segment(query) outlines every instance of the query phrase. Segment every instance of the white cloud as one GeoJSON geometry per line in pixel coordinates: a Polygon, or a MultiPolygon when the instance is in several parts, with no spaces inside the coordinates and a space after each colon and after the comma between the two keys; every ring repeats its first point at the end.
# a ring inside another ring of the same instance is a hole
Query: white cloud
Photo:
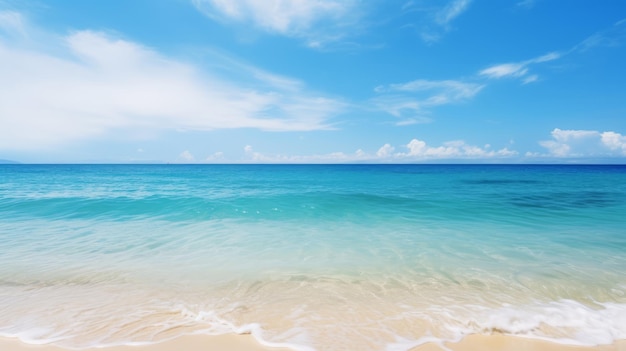
{"type": "Polygon", "coordinates": [[[412,139],[406,146],[409,150],[408,156],[416,156],[425,154],[427,151],[429,149],[424,141],[416,139],[412,139]]]}
{"type": "MultiPolygon", "coordinates": [[[[94,138],[115,135],[129,137],[135,135],[156,134],[164,130],[206,130],[226,128],[254,128],[273,131],[283,131],[333,129],[328,121],[342,110],[344,104],[340,101],[307,91],[302,83],[249,67],[244,67],[243,78],[232,79],[230,72],[214,71],[206,72],[191,64],[170,58],[140,44],[94,31],[78,31],[66,36],[47,36],[57,41],[35,44],[29,41],[26,49],[19,41],[6,42],[0,37],[0,122],[0,149],[33,150],[94,138]]],[[[238,64],[231,71],[242,71],[242,67],[238,64]]],[[[226,60],[222,65],[235,64],[226,60]]]]}
{"type": "Polygon", "coordinates": [[[463,141],[459,140],[446,142],[439,146],[430,146],[425,141],[414,139],[407,144],[401,146],[404,151],[396,152],[396,147],[388,143],[383,145],[374,153],[369,153],[358,148],[354,153],[334,152],[326,154],[302,155],[268,154],[254,150],[249,144],[244,147],[245,157],[238,162],[245,163],[398,163],[425,162],[441,160],[470,160],[474,161],[494,159],[507,159],[518,155],[517,151],[504,148],[497,150],[492,150],[489,144],[482,147],[467,144],[463,141]]]}
{"type": "Polygon", "coordinates": [[[179,160],[181,160],[183,162],[190,163],[195,161],[195,157],[187,150],[184,150],[179,156],[179,160]]]}
{"type": "MultiPolygon", "coordinates": [[[[442,38],[444,34],[452,29],[451,23],[462,14],[468,10],[472,0],[452,0],[443,6],[438,6],[432,10],[425,6],[423,1],[418,2],[410,1],[406,3],[402,6],[402,11],[406,13],[408,12],[423,11],[427,13],[428,18],[425,18],[419,33],[423,41],[427,43],[433,43],[438,41],[442,38]]],[[[406,27],[413,27],[417,24],[412,24],[406,27]]]]}
{"type": "Polygon", "coordinates": [[[484,86],[480,84],[451,80],[434,81],[428,80],[416,80],[407,83],[386,85],[376,87],[375,92],[379,94],[373,101],[374,105],[378,108],[400,119],[397,125],[404,125],[418,123],[426,123],[431,120],[424,115],[429,114],[430,109],[437,106],[462,102],[473,98],[484,86]]]}
{"type": "Polygon", "coordinates": [[[523,80],[523,84],[528,84],[537,81],[539,79],[538,75],[533,74],[533,75],[526,76],[523,80]]]}
{"type": "Polygon", "coordinates": [[[592,157],[603,156],[607,157],[618,156],[626,156],[626,137],[619,133],[611,131],[602,132],[591,130],[563,130],[556,128],[551,132],[552,140],[541,141],[539,144],[548,150],[550,156],[561,157],[592,157]]]}
{"type": "Polygon", "coordinates": [[[528,69],[526,68],[524,64],[514,63],[508,63],[506,64],[501,64],[490,67],[481,71],[480,74],[487,76],[490,78],[500,78],[509,76],[512,77],[518,77],[522,76],[527,73],[528,69]]]}
{"type": "Polygon", "coordinates": [[[205,160],[207,162],[216,162],[223,161],[224,159],[224,153],[220,151],[218,151],[208,156],[205,160]]]}
{"type": "Polygon", "coordinates": [[[435,147],[427,145],[427,143],[418,139],[412,139],[406,146],[409,152],[396,154],[393,156],[397,158],[426,159],[438,159],[461,158],[477,159],[492,158],[503,158],[515,156],[517,152],[505,148],[498,150],[490,150],[489,144],[482,148],[477,146],[469,145],[460,140],[447,142],[440,146],[435,147]]]}
{"type": "Polygon", "coordinates": [[[364,154],[362,150],[358,150],[354,155],[348,155],[342,152],[335,152],[327,154],[317,155],[293,155],[271,154],[267,154],[256,151],[249,145],[244,146],[245,157],[239,162],[244,163],[342,163],[351,162],[362,158],[364,154]]]}
{"type": "Polygon", "coordinates": [[[403,147],[408,151],[402,152],[392,152],[396,149],[389,144],[385,144],[379,149],[375,155],[365,155],[361,154],[361,159],[366,159],[372,162],[411,162],[435,160],[450,159],[480,159],[507,158],[515,156],[519,153],[507,148],[503,148],[499,150],[491,150],[491,146],[488,144],[481,148],[481,147],[466,144],[463,140],[448,141],[439,146],[430,146],[425,141],[417,139],[413,139],[403,147]]]}
{"type": "Polygon", "coordinates": [[[600,134],[596,131],[586,130],[563,130],[556,128],[551,133],[554,139],[558,142],[564,143],[577,140],[592,138],[600,134]]]}
{"type": "Polygon", "coordinates": [[[313,48],[321,48],[328,42],[337,40],[345,35],[344,29],[354,23],[354,17],[357,16],[357,0],[192,0],[193,4],[203,13],[212,19],[220,21],[226,20],[249,23],[268,32],[292,37],[303,38],[307,40],[309,46],[313,48]]]}
{"type": "Polygon", "coordinates": [[[394,147],[389,144],[385,144],[377,151],[376,155],[381,158],[385,158],[391,155],[395,149],[394,147]]]}
{"type": "Polygon", "coordinates": [[[25,20],[22,15],[18,12],[12,11],[0,11],[0,29],[6,33],[13,35],[26,36],[25,24],[25,20]]]}
{"type": "Polygon", "coordinates": [[[431,123],[432,119],[428,117],[424,116],[415,116],[410,118],[406,118],[395,123],[396,126],[405,126],[418,124],[422,124],[431,123]]]}
{"type": "Polygon", "coordinates": [[[527,61],[529,63],[539,63],[552,61],[558,59],[562,57],[562,54],[555,52],[551,52],[549,53],[544,55],[527,61]]]}
{"type": "Polygon", "coordinates": [[[453,20],[467,10],[472,0],[455,0],[451,2],[437,14],[436,19],[437,23],[441,25],[446,26],[453,20]]]}
{"type": "Polygon", "coordinates": [[[245,21],[251,21],[256,25],[266,30],[288,35],[309,28],[313,23],[321,18],[336,16],[345,10],[345,5],[338,1],[283,0],[193,0],[194,4],[206,14],[216,19],[224,16],[236,20],[245,21]]]}
{"type": "Polygon", "coordinates": [[[477,84],[451,80],[431,81],[433,80],[415,80],[407,83],[395,84],[391,84],[387,86],[380,86],[376,88],[376,92],[410,92],[433,91],[441,92],[437,95],[447,100],[459,100],[472,97],[479,92],[482,86],[477,84]]]}
{"type": "MultiPolygon", "coordinates": [[[[575,52],[583,52],[598,46],[607,47],[620,47],[626,39],[626,20],[622,20],[607,29],[593,34],[570,49],[562,52],[551,52],[544,55],[520,62],[512,62],[493,65],[480,71],[479,75],[492,79],[509,78],[520,78],[524,84],[527,84],[539,80],[539,76],[535,74],[529,74],[530,70],[530,66],[556,60],[575,52]]],[[[528,7],[532,7],[535,2],[534,0],[525,0],[518,3],[518,6],[528,7]]]]}
{"type": "Polygon", "coordinates": [[[525,85],[526,84],[538,80],[538,76],[536,74],[528,75],[530,65],[552,61],[560,58],[562,55],[556,52],[552,52],[532,59],[515,63],[507,63],[494,65],[484,69],[479,72],[479,75],[492,79],[509,78],[522,78],[525,85]]]}
{"type": "Polygon", "coordinates": [[[604,30],[597,32],[586,38],[571,49],[570,52],[578,51],[583,52],[596,47],[619,47],[623,45],[624,41],[626,41],[626,18],[618,21],[612,26],[604,30]]]}
{"type": "Polygon", "coordinates": [[[610,131],[608,132],[603,132],[601,135],[601,140],[603,144],[607,147],[612,150],[621,150],[622,154],[626,155],[626,137],[618,133],[610,131]]]}
{"type": "Polygon", "coordinates": [[[245,157],[244,162],[265,163],[280,163],[285,162],[280,160],[285,157],[281,156],[268,156],[254,150],[251,145],[246,145],[244,148],[245,157]]]}
{"type": "Polygon", "coordinates": [[[523,1],[519,1],[516,5],[519,7],[523,7],[528,9],[532,8],[535,4],[536,0],[521,0],[523,1]]]}

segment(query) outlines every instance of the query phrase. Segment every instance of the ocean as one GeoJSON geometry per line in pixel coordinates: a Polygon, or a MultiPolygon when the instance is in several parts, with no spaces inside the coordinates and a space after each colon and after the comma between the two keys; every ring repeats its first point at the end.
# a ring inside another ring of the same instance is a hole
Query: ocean
{"type": "Polygon", "coordinates": [[[470,334],[502,334],[541,339],[571,345],[601,345],[626,338],[626,166],[576,165],[0,165],[0,336],[17,337],[28,343],[50,343],[70,348],[158,342],[186,334],[250,333],[263,344],[302,350],[407,350],[427,342],[457,341],[470,334]]]}

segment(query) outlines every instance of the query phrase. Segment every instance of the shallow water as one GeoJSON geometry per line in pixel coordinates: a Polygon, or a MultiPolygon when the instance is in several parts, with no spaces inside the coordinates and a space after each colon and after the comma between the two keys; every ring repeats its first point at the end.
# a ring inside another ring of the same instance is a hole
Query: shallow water
{"type": "Polygon", "coordinates": [[[78,347],[157,341],[188,333],[252,332],[261,342],[303,349],[405,350],[431,339],[456,340],[471,333],[501,333],[540,338],[568,344],[595,345],[626,338],[626,166],[381,165],[1,165],[0,170],[0,335],[17,336],[28,342],[53,342],[61,346],[78,347]]]}

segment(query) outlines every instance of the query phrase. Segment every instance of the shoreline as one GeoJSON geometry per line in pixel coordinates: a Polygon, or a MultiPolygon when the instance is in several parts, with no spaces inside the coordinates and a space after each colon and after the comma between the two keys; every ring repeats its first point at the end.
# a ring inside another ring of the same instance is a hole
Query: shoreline
{"type": "MultiPolygon", "coordinates": [[[[445,342],[441,344],[432,342],[408,349],[412,351],[441,351],[445,350],[458,351],[488,350],[501,351],[626,351],[626,340],[619,340],[610,345],[590,346],[578,346],[559,344],[541,340],[520,337],[501,335],[470,335],[458,342],[445,342]]],[[[79,349],[85,351],[169,351],[174,350],[197,351],[219,351],[223,350],[236,351],[292,351],[291,349],[285,348],[268,347],[261,344],[249,334],[227,334],[223,335],[185,335],[171,340],[153,344],[139,345],[128,345],[79,349]]],[[[69,349],[47,344],[42,345],[25,343],[17,338],[0,337],[0,350],[15,351],[68,351],[69,349]]]]}
{"type": "Polygon", "coordinates": [[[239,334],[205,335],[198,334],[196,335],[185,335],[169,340],[152,344],[134,345],[127,345],[95,347],[76,349],[65,348],[49,344],[31,344],[23,342],[19,338],[4,337],[0,337],[0,350],[5,351],[67,351],[72,350],[95,351],[170,351],[174,350],[195,351],[217,351],[221,350],[238,351],[291,351],[290,349],[284,348],[268,347],[261,344],[250,334],[239,334]]]}

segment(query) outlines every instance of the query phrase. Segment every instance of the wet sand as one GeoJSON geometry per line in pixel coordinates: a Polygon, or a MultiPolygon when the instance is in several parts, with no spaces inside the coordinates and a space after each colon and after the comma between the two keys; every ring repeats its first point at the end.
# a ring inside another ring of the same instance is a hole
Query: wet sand
{"type": "MultiPolygon", "coordinates": [[[[537,340],[499,335],[488,336],[472,335],[457,343],[444,343],[444,346],[433,343],[422,345],[410,351],[440,351],[444,350],[461,351],[491,350],[500,351],[626,351],[626,340],[621,340],[611,345],[588,347],[563,345],[537,340]]],[[[273,348],[260,345],[251,335],[223,335],[217,336],[192,335],[180,337],[169,341],[156,344],[131,346],[119,346],[85,349],[85,351],[171,351],[175,350],[196,351],[220,351],[224,350],[233,351],[289,351],[285,348],[273,348]]],[[[51,345],[34,345],[24,343],[15,338],[0,338],[0,350],[7,351],[68,351],[66,349],[51,345]]]]}

